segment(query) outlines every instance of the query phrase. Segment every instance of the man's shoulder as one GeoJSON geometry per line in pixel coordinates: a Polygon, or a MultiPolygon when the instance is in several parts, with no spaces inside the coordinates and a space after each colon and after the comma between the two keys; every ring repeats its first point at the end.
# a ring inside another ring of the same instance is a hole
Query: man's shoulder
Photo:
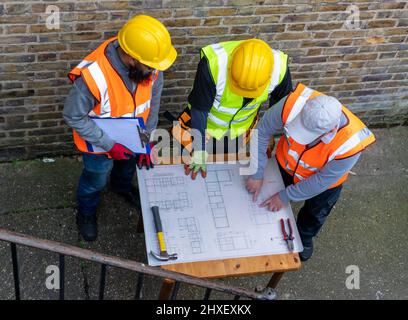
{"type": "Polygon", "coordinates": [[[113,60],[119,59],[119,55],[118,54],[117,49],[119,45],[118,40],[115,40],[108,44],[108,45],[105,50],[107,58],[111,63],[115,61],[113,60]]]}

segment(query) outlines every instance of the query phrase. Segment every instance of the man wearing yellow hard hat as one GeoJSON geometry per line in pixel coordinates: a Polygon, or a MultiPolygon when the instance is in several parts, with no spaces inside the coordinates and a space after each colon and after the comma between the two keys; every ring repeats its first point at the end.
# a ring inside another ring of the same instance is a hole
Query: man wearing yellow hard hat
{"type": "Polygon", "coordinates": [[[65,103],[63,113],[64,118],[68,125],[73,128],[74,143],[83,156],[84,166],[77,190],[77,223],[80,233],[87,242],[97,239],[97,229],[96,210],[100,200],[100,192],[106,185],[109,173],[112,190],[133,204],[137,204],[138,195],[132,187],[131,182],[137,166],[153,167],[149,155],[133,156],[133,152],[115,141],[92,121],[89,117],[115,118],[143,117],[147,136],[157,125],[161,94],[163,86],[163,71],[170,67],[176,59],[177,53],[172,45],[169,33],[163,24],[150,16],[138,15],[131,19],[122,27],[117,36],[107,40],[82,60],[68,75],[73,84],[65,103]],[[106,152],[94,152],[94,146],[102,149],[106,152]]]}
{"type": "MultiPolygon", "coordinates": [[[[214,146],[220,141],[227,145],[229,138],[232,140],[246,136],[257,123],[259,109],[262,103],[269,99],[269,107],[274,104],[289,93],[292,89],[291,77],[288,66],[288,56],[281,51],[272,49],[267,43],[258,39],[251,39],[240,41],[230,41],[209,45],[201,49],[201,57],[196,74],[193,88],[188,98],[188,108],[180,115],[178,124],[173,127],[173,137],[183,137],[186,130],[190,128],[198,130],[201,134],[201,142],[194,141],[192,157],[190,164],[185,166],[186,175],[191,173],[194,180],[199,170],[205,178],[205,162],[208,156],[206,148],[206,142],[211,141],[214,146]]],[[[184,146],[186,141],[180,141],[184,146]]]]}

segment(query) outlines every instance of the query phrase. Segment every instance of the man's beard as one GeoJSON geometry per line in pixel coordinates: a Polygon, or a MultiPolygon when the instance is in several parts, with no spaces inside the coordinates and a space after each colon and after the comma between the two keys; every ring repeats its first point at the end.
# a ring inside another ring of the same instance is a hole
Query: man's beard
{"type": "Polygon", "coordinates": [[[129,78],[133,80],[138,84],[141,83],[145,83],[149,81],[151,76],[151,74],[150,72],[145,74],[139,69],[134,67],[131,67],[129,71],[129,78]]]}

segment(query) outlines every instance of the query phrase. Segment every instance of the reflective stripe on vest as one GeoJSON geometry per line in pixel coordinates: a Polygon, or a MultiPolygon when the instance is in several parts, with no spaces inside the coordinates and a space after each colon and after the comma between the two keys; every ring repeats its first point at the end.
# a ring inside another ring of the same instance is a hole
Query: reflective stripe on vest
{"type": "Polygon", "coordinates": [[[149,109],[150,109],[151,101],[151,100],[148,101],[136,107],[134,115],[135,117],[140,114],[142,114],[149,109]]]}
{"type": "Polygon", "coordinates": [[[245,117],[240,119],[235,119],[230,122],[227,122],[220,119],[216,117],[211,113],[209,113],[208,118],[212,121],[218,125],[223,126],[227,126],[227,128],[230,123],[234,124],[235,123],[239,123],[247,120],[250,116],[245,117]]]}
{"type": "Polygon", "coordinates": [[[274,59],[274,67],[273,67],[271,76],[271,80],[268,91],[269,95],[275,88],[275,87],[279,85],[283,78],[286,73],[286,65],[287,59],[286,55],[282,52],[277,50],[272,49],[272,51],[274,59]]]}
{"type": "Polygon", "coordinates": [[[308,99],[309,99],[313,92],[313,90],[307,87],[305,87],[300,94],[295,103],[288,117],[287,121],[288,123],[290,122],[298,115],[305,105],[308,99]]]}
{"type": "Polygon", "coordinates": [[[225,89],[227,77],[227,67],[222,67],[228,65],[228,55],[224,48],[219,44],[214,44],[210,46],[213,48],[213,49],[218,58],[218,72],[216,86],[216,95],[213,104],[214,107],[217,108],[220,106],[220,103],[222,95],[225,89]]]}
{"type": "MultiPolygon", "coordinates": [[[[294,172],[290,167],[287,160],[285,160],[285,165],[286,171],[293,175],[293,171],[294,172]]],[[[300,175],[301,174],[296,173],[294,174],[300,181],[306,179],[300,175]]]]}
{"type": "MultiPolygon", "coordinates": [[[[93,110],[88,115],[99,117],[111,117],[111,109],[108,88],[105,77],[102,71],[97,62],[94,62],[88,66],[88,69],[93,78],[94,79],[100,93],[101,101],[101,107],[100,114],[96,114],[93,110]]],[[[135,109],[134,113],[127,113],[120,116],[122,117],[136,117],[142,114],[150,108],[150,104],[151,100],[149,100],[144,103],[137,106],[135,109]]]]}
{"type": "Polygon", "coordinates": [[[373,135],[371,131],[367,128],[364,128],[359,131],[355,133],[339,147],[333,153],[329,158],[328,161],[332,160],[336,157],[340,155],[344,154],[348,152],[354,148],[361,142],[373,135]]]}
{"type": "Polygon", "coordinates": [[[83,60],[75,67],[80,69],[82,68],[84,68],[93,62],[91,61],[83,60]]]}
{"type": "MultiPolygon", "coordinates": [[[[276,155],[279,163],[286,171],[294,177],[294,182],[296,183],[307,178],[320,170],[329,162],[333,160],[353,156],[374,142],[375,138],[371,131],[353,114],[349,110],[343,106],[343,115],[348,119],[348,123],[337,131],[336,135],[328,145],[320,142],[313,146],[306,149],[306,146],[300,145],[290,137],[283,135],[278,143],[276,155]]],[[[294,92],[289,95],[282,110],[282,118],[283,126],[290,122],[300,113],[308,98],[312,98],[322,94],[299,83],[294,92]]],[[[346,173],[335,183],[330,188],[336,187],[346,180],[348,173],[346,173]]]]}
{"type": "MultiPolygon", "coordinates": [[[[232,41],[209,45],[201,50],[205,54],[209,62],[210,71],[216,84],[216,93],[212,107],[208,116],[207,130],[217,139],[222,137],[228,130],[231,124],[231,130],[237,129],[244,132],[250,127],[251,122],[262,102],[266,101],[270,92],[280,83],[286,73],[287,56],[282,52],[271,49],[274,57],[274,67],[271,74],[271,80],[265,91],[260,97],[256,98],[248,105],[242,108],[242,101],[243,97],[233,94],[230,90],[227,84],[228,80],[227,78],[228,62],[229,58],[233,51],[242,41],[232,41]],[[217,135],[212,131],[219,129],[217,135]],[[237,101],[231,100],[236,99],[237,101]]],[[[232,139],[234,135],[232,131],[231,135],[232,139]]]]}
{"type": "Polygon", "coordinates": [[[317,168],[309,165],[308,164],[301,160],[299,160],[299,156],[297,152],[293,150],[289,149],[288,154],[289,155],[297,162],[299,162],[299,166],[300,165],[304,167],[309,170],[316,172],[320,169],[317,168]]]}
{"type": "Polygon", "coordinates": [[[100,67],[99,66],[97,61],[95,61],[87,67],[97,86],[100,94],[101,102],[100,100],[101,108],[100,115],[98,116],[105,117],[110,117],[111,113],[111,108],[109,98],[108,90],[108,86],[104,75],[100,67]]]}

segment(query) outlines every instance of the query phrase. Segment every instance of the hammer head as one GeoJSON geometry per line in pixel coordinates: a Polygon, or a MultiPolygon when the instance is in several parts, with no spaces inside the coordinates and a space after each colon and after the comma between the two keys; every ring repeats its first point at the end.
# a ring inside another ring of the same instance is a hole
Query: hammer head
{"type": "Polygon", "coordinates": [[[176,260],[177,258],[177,253],[172,254],[168,254],[168,252],[167,251],[163,251],[158,254],[152,251],[151,250],[151,255],[155,257],[157,259],[161,261],[176,260]]]}

